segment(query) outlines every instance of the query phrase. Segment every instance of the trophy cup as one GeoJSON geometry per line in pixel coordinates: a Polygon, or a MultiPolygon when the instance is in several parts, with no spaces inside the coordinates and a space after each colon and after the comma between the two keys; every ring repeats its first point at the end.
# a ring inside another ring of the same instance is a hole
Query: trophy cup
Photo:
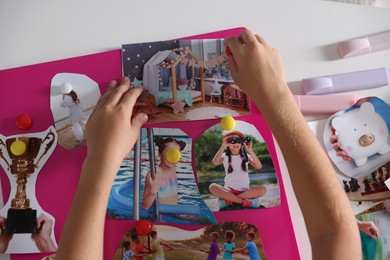
{"type": "Polygon", "coordinates": [[[0,158],[6,163],[2,165],[7,174],[11,173],[16,179],[16,192],[11,201],[7,214],[6,228],[2,231],[7,234],[22,233],[38,233],[36,220],[37,210],[30,207],[30,200],[27,196],[26,188],[27,180],[30,176],[37,172],[36,170],[43,157],[51,155],[47,153],[54,143],[56,139],[52,126],[44,138],[34,137],[28,137],[24,136],[8,138],[3,141],[0,134],[0,158]],[[46,142],[46,145],[43,149],[43,147],[46,142]]]}

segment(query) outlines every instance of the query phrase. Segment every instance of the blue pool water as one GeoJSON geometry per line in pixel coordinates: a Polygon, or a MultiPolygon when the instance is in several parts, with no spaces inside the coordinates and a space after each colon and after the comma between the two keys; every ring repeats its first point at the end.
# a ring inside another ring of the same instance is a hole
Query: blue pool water
{"type": "MultiPolygon", "coordinates": [[[[162,214],[156,216],[153,209],[145,212],[140,205],[140,219],[147,219],[151,221],[185,224],[214,224],[216,221],[213,214],[204,202],[199,192],[192,169],[191,159],[191,139],[181,137],[177,140],[185,141],[187,144],[185,148],[181,153],[181,159],[183,162],[177,164],[177,169],[179,205],[191,205],[199,207],[200,211],[200,214],[195,216],[185,215],[162,214]]],[[[109,200],[107,210],[108,215],[113,218],[132,219],[133,217],[133,208],[125,207],[113,198],[112,194],[117,187],[133,178],[133,162],[134,154],[132,150],[129,155],[124,159],[115,179],[109,200]]],[[[143,190],[144,188],[144,180],[146,175],[149,171],[150,164],[147,144],[145,139],[141,141],[141,170],[140,201],[142,201],[143,190]]],[[[129,189],[121,193],[121,195],[132,200],[133,196],[133,190],[129,189]]],[[[159,165],[159,158],[156,149],[156,165],[159,165]]]]}

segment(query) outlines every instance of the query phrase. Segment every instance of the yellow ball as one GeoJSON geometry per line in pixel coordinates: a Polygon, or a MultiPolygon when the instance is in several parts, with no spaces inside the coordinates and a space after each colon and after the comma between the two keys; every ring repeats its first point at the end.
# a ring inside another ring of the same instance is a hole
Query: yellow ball
{"type": "Polygon", "coordinates": [[[181,154],[179,150],[175,148],[169,148],[166,152],[166,153],[165,157],[167,161],[173,164],[174,164],[178,163],[181,157],[181,154]]]}
{"type": "Polygon", "coordinates": [[[233,117],[231,116],[225,116],[221,119],[220,124],[221,128],[224,130],[228,131],[234,129],[235,125],[235,121],[233,117]]]}
{"type": "Polygon", "coordinates": [[[24,154],[27,148],[26,145],[23,141],[19,140],[16,140],[11,144],[10,149],[12,154],[16,156],[20,156],[20,155],[24,154]]]}

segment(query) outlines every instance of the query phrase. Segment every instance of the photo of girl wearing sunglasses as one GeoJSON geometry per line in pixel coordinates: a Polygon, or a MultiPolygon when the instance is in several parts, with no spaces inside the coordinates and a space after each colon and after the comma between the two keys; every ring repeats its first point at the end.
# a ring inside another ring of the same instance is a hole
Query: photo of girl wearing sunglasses
{"type": "Polygon", "coordinates": [[[256,208],[260,207],[259,201],[253,198],[258,198],[266,194],[267,190],[263,185],[255,186],[250,186],[250,180],[249,178],[248,163],[257,170],[262,168],[262,163],[252,149],[252,140],[239,131],[231,131],[223,136],[221,146],[213,158],[212,163],[215,165],[223,164],[225,172],[224,182],[224,186],[215,183],[210,184],[209,189],[210,193],[220,199],[218,200],[220,209],[235,205],[242,205],[242,207],[249,207],[256,208]]]}

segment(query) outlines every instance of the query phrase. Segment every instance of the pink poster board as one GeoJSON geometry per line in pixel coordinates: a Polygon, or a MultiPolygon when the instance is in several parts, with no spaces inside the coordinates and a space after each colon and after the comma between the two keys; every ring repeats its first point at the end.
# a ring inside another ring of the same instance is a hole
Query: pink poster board
{"type": "MultiPolygon", "coordinates": [[[[122,75],[121,60],[121,49],[102,53],[0,71],[0,95],[2,99],[0,110],[2,114],[0,121],[0,133],[4,135],[11,135],[28,133],[17,128],[15,122],[17,116],[26,113],[30,114],[33,120],[33,125],[27,132],[39,132],[44,130],[54,123],[50,108],[50,81],[58,73],[77,73],[84,74],[98,83],[102,94],[106,89],[110,80],[115,79],[120,79],[122,75]]],[[[237,119],[253,124],[259,131],[265,140],[272,158],[279,181],[280,187],[281,206],[272,208],[246,211],[216,212],[215,216],[218,222],[234,221],[251,223],[256,225],[261,235],[265,252],[268,259],[300,259],[287,202],[283,181],[272,135],[259,111],[251,104],[252,115],[241,116],[237,119]]],[[[86,146],[73,150],[67,150],[58,145],[55,150],[42,169],[36,183],[36,196],[43,209],[51,214],[57,220],[53,231],[58,242],[76,189],[82,162],[86,154],[86,146]]],[[[105,232],[104,259],[112,259],[116,249],[126,231],[135,226],[136,221],[107,218],[105,232]]],[[[163,127],[178,128],[184,131],[194,140],[211,126],[218,123],[218,119],[205,120],[175,123],[151,124],[146,127],[163,127]]],[[[191,39],[222,38],[237,35],[243,28],[234,29],[190,37],[191,39]]],[[[0,176],[4,200],[8,200],[10,189],[10,184],[8,179],[2,171],[0,176]]],[[[12,255],[11,259],[15,260],[24,259],[42,259],[43,254],[30,254],[28,255],[12,255]]],[[[177,225],[182,228],[189,230],[199,228],[191,225],[177,225]]]]}

